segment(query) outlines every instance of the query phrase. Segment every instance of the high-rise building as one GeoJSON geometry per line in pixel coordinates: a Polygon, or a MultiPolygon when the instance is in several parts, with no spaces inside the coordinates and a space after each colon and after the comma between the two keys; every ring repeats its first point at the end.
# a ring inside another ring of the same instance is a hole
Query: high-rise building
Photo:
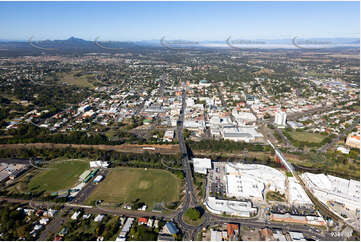
{"type": "Polygon", "coordinates": [[[275,119],[274,123],[280,128],[285,128],[286,126],[287,115],[286,112],[280,111],[275,114],[275,119]]]}

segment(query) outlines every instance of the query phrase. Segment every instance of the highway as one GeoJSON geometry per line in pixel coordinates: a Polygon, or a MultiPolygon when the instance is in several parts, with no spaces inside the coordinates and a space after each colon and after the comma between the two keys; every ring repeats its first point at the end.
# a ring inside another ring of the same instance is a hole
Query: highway
{"type": "MultiPolygon", "coordinates": [[[[186,88],[182,95],[182,107],[180,111],[180,115],[179,119],[177,123],[177,135],[180,147],[180,151],[182,155],[182,162],[183,170],[185,174],[186,190],[186,197],[182,208],[177,215],[174,220],[183,231],[185,240],[191,240],[191,231],[197,228],[187,224],[183,221],[183,216],[187,209],[191,207],[195,207],[199,206],[195,197],[193,189],[193,184],[192,173],[188,158],[188,153],[183,134],[184,113],[186,106],[185,99],[186,101],[186,88]]],[[[207,216],[205,213],[205,221],[207,216]]]]}

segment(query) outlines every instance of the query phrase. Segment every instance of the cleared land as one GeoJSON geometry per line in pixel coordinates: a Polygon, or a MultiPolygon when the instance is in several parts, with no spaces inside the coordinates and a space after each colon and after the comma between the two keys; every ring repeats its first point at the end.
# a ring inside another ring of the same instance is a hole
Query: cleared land
{"type": "Polygon", "coordinates": [[[322,134],[316,133],[301,132],[295,131],[290,131],[292,132],[287,132],[293,139],[299,141],[303,142],[316,143],[321,143],[327,136],[322,134]]]}
{"type": "Polygon", "coordinates": [[[32,178],[31,178],[26,190],[31,191],[40,191],[53,192],[61,190],[70,188],[75,185],[78,180],[79,176],[84,170],[89,169],[89,165],[88,161],[70,160],[61,161],[55,162],[49,165],[50,169],[42,170],[32,178]]]}
{"type": "Polygon", "coordinates": [[[104,200],[104,203],[112,203],[116,204],[123,203],[132,203],[137,200],[146,204],[149,209],[153,207],[154,203],[161,202],[166,202],[164,203],[179,201],[180,181],[174,174],[163,170],[136,168],[112,168],[103,182],[102,181],[90,195],[85,202],[90,203],[96,200],[104,200]]]}

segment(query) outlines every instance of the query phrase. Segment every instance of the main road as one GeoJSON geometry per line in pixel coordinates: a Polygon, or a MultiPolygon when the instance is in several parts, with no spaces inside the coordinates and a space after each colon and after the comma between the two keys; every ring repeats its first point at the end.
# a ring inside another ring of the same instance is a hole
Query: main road
{"type": "MultiPolygon", "coordinates": [[[[194,226],[186,224],[183,219],[183,216],[187,209],[191,207],[195,207],[199,206],[196,199],[193,188],[193,181],[191,168],[189,163],[187,147],[186,146],[183,133],[184,125],[183,127],[184,121],[184,114],[186,106],[186,88],[185,86],[182,96],[182,107],[181,107],[179,119],[177,123],[177,133],[178,141],[180,146],[180,150],[182,157],[182,164],[185,175],[186,195],[184,203],[182,209],[178,213],[174,220],[183,231],[185,240],[192,240],[192,231],[196,230],[199,226],[194,226]]],[[[206,224],[208,219],[208,214],[204,212],[204,220],[203,224],[206,224]]]]}
{"type": "MultiPolygon", "coordinates": [[[[303,225],[293,224],[283,224],[272,222],[265,222],[257,221],[254,219],[247,219],[235,217],[224,217],[215,215],[205,212],[206,217],[202,225],[196,226],[192,226],[185,223],[182,218],[179,218],[179,215],[183,215],[182,211],[166,214],[162,214],[149,212],[120,209],[89,206],[79,204],[67,203],[61,204],[53,202],[44,202],[4,197],[0,197],[0,201],[6,201],[12,203],[20,203],[27,204],[34,208],[36,207],[41,209],[44,208],[63,206],[57,215],[64,213],[64,211],[72,208],[83,209],[87,213],[100,214],[98,213],[113,215],[121,215],[129,217],[152,217],[158,219],[174,220],[185,233],[185,240],[194,240],[203,227],[223,223],[238,223],[242,225],[260,228],[266,228],[264,227],[286,230],[299,231],[310,237],[315,236],[322,240],[329,240],[330,236],[320,236],[320,234],[309,228],[303,225]]],[[[51,232],[45,232],[42,238],[48,238],[50,234],[53,233],[58,232],[60,228],[59,226],[65,222],[58,218],[54,218],[55,222],[52,222],[53,225],[47,230],[51,232]]],[[[336,240],[336,238],[331,238],[336,240]]]]}

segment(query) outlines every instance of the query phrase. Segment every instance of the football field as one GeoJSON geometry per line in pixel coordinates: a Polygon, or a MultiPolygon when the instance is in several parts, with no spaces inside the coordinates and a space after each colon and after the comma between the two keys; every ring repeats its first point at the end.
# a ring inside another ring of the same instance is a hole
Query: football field
{"type": "Polygon", "coordinates": [[[27,190],[32,191],[38,191],[53,192],[58,191],[64,189],[68,189],[75,185],[79,178],[82,172],[89,168],[89,162],[82,160],[65,160],[52,163],[47,167],[50,169],[45,169],[40,171],[32,178],[30,180],[27,190]]]}
{"type": "Polygon", "coordinates": [[[89,196],[86,201],[89,203],[96,200],[104,200],[105,203],[131,203],[136,201],[145,203],[148,207],[152,207],[156,202],[173,202],[179,200],[180,184],[180,180],[173,174],[164,170],[138,168],[111,168],[106,177],[95,189],[89,196]]]}

